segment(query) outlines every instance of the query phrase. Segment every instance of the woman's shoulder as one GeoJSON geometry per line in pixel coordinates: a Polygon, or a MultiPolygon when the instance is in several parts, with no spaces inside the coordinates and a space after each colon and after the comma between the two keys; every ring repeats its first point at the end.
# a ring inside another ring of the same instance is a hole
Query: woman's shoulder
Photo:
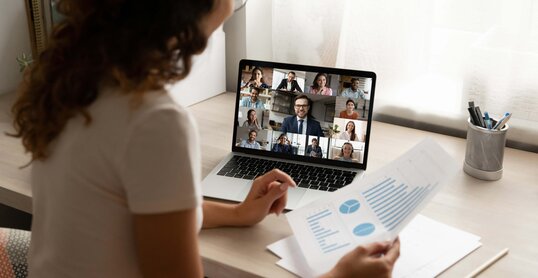
{"type": "Polygon", "coordinates": [[[114,109],[116,110],[121,110],[114,113],[126,113],[129,120],[133,125],[142,122],[153,121],[160,118],[161,119],[168,118],[169,121],[184,122],[190,122],[191,118],[190,113],[182,106],[175,101],[168,91],[164,90],[156,90],[144,92],[143,94],[129,93],[124,93],[116,89],[109,89],[99,98],[103,97],[102,102],[108,103],[108,106],[113,107],[125,107],[125,109],[114,109]]]}

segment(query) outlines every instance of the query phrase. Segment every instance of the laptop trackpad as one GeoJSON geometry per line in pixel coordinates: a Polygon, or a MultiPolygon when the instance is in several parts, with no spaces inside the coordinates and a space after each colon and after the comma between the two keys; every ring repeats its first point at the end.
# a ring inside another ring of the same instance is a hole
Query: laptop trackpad
{"type": "MultiPolygon", "coordinates": [[[[307,189],[298,187],[296,188],[289,188],[288,191],[287,203],[286,207],[294,207],[298,204],[305,193],[306,193],[307,189]]],[[[248,194],[252,185],[252,182],[246,184],[238,194],[236,198],[236,200],[244,200],[248,194]]]]}
{"type": "Polygon", "coordinates": [[[306,193],[307,189],[298,187],[296,188],[289,188],[288,191],[287,205],[285,206],[288,208],[295,208],[298,204],[302,198],[305,193],[306,193]]]}
{"type": "Polygon", "coordinates": [[[249,192],[251,188],[253,181],[250,181],[246,183],[239,192],[237,196],[236,195],[236,200],[240,201],[241,202],[245,199],[249,192]]]}

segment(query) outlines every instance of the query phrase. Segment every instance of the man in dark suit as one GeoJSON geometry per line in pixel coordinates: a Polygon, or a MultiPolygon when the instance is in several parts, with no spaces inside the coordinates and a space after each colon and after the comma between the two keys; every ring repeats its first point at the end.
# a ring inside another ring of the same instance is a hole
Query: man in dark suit
{"type": "Polygon", "coordinates": [[[295,79],[295,72],[291,71],[288,73],[288,77],[287,79],[283,79],[276,89],[279,90],[289,91],[293,92],[295,91],[303,93],[301,92],[303,92],[298,83],[295,79]]]}
{"type": "Polygon", "coordinates": [[[296,116],[291,116],[284,119],[281,129],[282,133],[293,133],[309,135],[321,137],[325,136],[322,130],[319,122],[312,117],[310,108],[311,104],[311,100],[305,95],[303,94],[298,96],[294,100],[294,108],[296,116]]]}

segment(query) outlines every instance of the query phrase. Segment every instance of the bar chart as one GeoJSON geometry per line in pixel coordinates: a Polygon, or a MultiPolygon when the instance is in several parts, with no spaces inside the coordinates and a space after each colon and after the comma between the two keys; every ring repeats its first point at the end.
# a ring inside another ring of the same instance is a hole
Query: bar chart
{"type": "Polygon", "coordinates": [[[322,253],[327,254],[345,247],[350,245],[351,243],[347,237],[342,233],[342,228],[335,222],[334,213],[331,209],[327,208],[311,215],[306,218],[307,223],[309,228],[321,250],[322,253]]]}
{"type": "Polygon", "coordinates": [[[413,211],[432,190],[434,190],[437,184],[433,185],[429,184],[425,186],[418,186],[414,185],[410,188],[405,182],[398,182],[394,177],[389,177],[381,180],[381,181],[362,193],[362,195],[379,220],[389,232],[396,227],[413,211]]]}
{"type": "Polygon", "coordinates": [[[316,200],[307,205],[286,214],[286,216],[308,265],[319,273],[326,272],[337,263],[338,259],[357,246],[373,242],[393,239],[435,195],[447,181],[460,171],[460,167],[447,152],[431,139],[425,140],[392,162],[374,172],[368,173],[362,178],[324,198],[316,200]]]}

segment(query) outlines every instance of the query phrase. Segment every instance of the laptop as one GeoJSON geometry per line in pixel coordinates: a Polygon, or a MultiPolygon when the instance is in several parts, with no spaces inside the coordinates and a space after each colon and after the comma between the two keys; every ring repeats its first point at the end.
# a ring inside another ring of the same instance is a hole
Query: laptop
{"type": "Polygon", "coordinates": [[[249,191],[254,179],[276,167],[289,174],[296,182],[298,187],[289,189],[286,209],[292,210],[346,186],[356,179],[361,178],[366,169],[368,154],[376,76],[374,72],[345,69],[250,60],[241,60],[239,64],[233,127],[232,132],[231,152],[214,168],[202,182],[203,196],[234,201],[243,201],[249,191]]]}

